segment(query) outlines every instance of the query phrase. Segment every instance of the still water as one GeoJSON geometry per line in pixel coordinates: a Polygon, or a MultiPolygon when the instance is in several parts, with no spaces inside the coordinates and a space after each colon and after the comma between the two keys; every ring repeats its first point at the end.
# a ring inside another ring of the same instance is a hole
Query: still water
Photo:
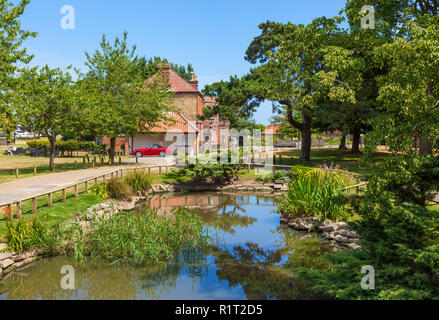
{"type": "Polygon", "coordinates": [[[295,231],[281,224],[279,215],[272,212],[276,207],[276,198],[266,196],[209,194],[203,193],[190,195],[156,196],[142,205],[153,207],[163,213],[182,206],[195,210],[201,217],[206,227],[214,238],[214,246],[207,251],[199,250],[185,254],[186,258],[177,263],[157,266],[137,267],[126,265],[112,265],[98,261],[88,261],[82,265],[67,257],[60,257],[43,260],[23,270],[16,272],[0,283],[0,299],[195,299],[224,299],[231,300],[254,299],[321,299],[326,297],[311,294],[308,284],[295,275],[298,267],[313,268],[323,268],[328,266],[322,257],[328,250],[317,236],[295,231]],[[75,270],[75,290],[63,290],[60,285],[63,275],[60,271],[63,265],[72,265],[75,270]]]}

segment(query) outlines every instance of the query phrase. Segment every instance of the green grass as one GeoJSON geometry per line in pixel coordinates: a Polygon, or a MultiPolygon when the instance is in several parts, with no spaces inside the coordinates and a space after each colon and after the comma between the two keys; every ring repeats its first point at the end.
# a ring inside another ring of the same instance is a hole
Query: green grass
{"type": "MultiPolygon", "coordinates": [[[[48,225],[53,225],[58,221],[72,218],[75,213],[83,212],[90,207],[94,205],[102,202],[102,199],[93,195],[80,194],[78,198],[74,198],[73,192],[67,194],[67,198],[66,202],[62,202],[62,196],[60,192],[53,195],[53,204],[52,208],[48,208],[48,196],[37,198],[37,212],[36,216],[41,219],[47,218],[48,225]]],[[[32,201],[25,201],[22,205],[22,219],[25,221],[30,221],[32,217],[32,201]]],[[[0,215],[0,238],[5,239],[7,218],[6,216],[0,215]]],[[[2,208],[0,212],[4,213],[2,208]]],[[[14,209],[14,214],[15,212],[15,206],[14,209]]]]}
{"type": "MultiPolygon", "coordinates": [[[[329,166],[331,163],[341,169],[359,174],[366,178],[375,172],[375,168],[371,165],[363,166],[360,162],[363,156],[361,155],[355,155],[348,152],[350,151],[345,151],[332,148],[322,148],[320,149],[312,149],[311,154],[311,160],[302,165],[309,167],[316,167],[325,163],[329,166]]],[[[297,165],[302,164],[299,160],[300,150],[293,150],[291,151],[284,151],[276,153],[276,164],[291,165],[297,165]],[[282,155],[282,160],[279,164],[279,155],[282,155]]],[[[372,165],[391,157],[391,154],[382,152],[377,152],[372,159],[372,165]]]]}
{"type": "MultiPolygon", "coordinates": [[[[46,157],[15,156],[4,156],[2,151],[0,153],[0,183],[2,183],[17,180],[15,168],[19,167],[19,175],[18,179],[28,178],[34,176],[34,166],[36,167],[38,176],[53,173],[49,171],[49,159],[46,157]]],[[[92,168],[92,164],[91,162],[94,156],[90,156],[90,163],[86,162],[84,165],[82,157],[72,158],[55,158],[56,172],[62,172],[86,169],[92,168]]],[[[97,157],[96,167],[101,167],[108,166],[108,164],[101,165],[99,157],[97,157]]],[[[115,165],[119,164],[117,156],[115,165]]],[[[128,157],[122,157],[123,162],[128,157]]],[[[104,159],[108,161],[108,158],[104,159]]]]}

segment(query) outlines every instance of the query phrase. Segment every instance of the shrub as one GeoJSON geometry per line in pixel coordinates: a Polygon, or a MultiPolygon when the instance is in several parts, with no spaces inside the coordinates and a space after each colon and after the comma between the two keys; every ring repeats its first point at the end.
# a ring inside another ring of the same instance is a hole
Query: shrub
{"type": "Polygon", "coordinates": [[[352,197],[351,202],[355,212],[361,217],[352,224],[360,234],[362,249],[343,253],[333,253],[327,257],[333,264],[332,269],[327,271],[302,269],[299,275],[315,282],[314,291],[329,293],[339,299],[405,300],[412,299],[439,299],[439,211],[429,210],[426,206],[418,203],[422,198],[415,194],[411,188],[417,189],[421,185],[422,195],[427,195],[438,188],[436,181],[437,167],[429,165],[438,160],[428,156],[416,156],[408,160],[406,156],[398,156],[387,161],[386,167],[394,170],[381,174],[377,174],[371,178],[365,194],[359,197],[352,197]],[[363,290],[359,284],[363,276],[360,271],[365,264],[375,268],[375,290],[363,290]],[[424,177],[433,181],[429,184],[422,180],[424,177]]]}
{"type": "Polygon", "coordinates": [[[111,179],[107,184],[107,190],[108,194],[111,198],[118,199],[125,199],[129,198],[133,196],[133,190],[128,183],[123,180],[117,179],[111,179]]]}
{"type": "Polygon", "coordinates": [[[131,187],[134,192],[143,192],[149,190],[151,187],[151,180],[146,171],[135,171],[130,173],[125,176],[124,181],[131,187]]]}
{"type": "Polygon", "coordinates": [[[320,169],[315,169],[291,181],[288,187],[288,192],[286,198],[280,202],[279,211],[294,216],[318,216],[323,220],[327,219],[332,220],[338,220],[347,217],[349,213],[344,202],[344,191],[341,189],[353,184],[354,181],[349,176],[339,173],[330,172],[320,169]]]}
{"type": "Polygon", "coordinates": [[[48,232],[48,228],[46,222],[42,221],[35,217],[32,217],[32,220],[26,222],[23,220],[19,220],[16,222],[11,221],[7,223],[7,230],[6,237],[9,244],[8,248],[16,252],[21,252],[41,245],[45,242],[45,238],[48,232]]]}
{"type": "Polygon", "coordinates": [[[102,199],[104,199],[108,198],[108,196],[107,187],[105,183],[101,183],[93,186],[89,189],[90,194],[97,196],[102,199]]]}

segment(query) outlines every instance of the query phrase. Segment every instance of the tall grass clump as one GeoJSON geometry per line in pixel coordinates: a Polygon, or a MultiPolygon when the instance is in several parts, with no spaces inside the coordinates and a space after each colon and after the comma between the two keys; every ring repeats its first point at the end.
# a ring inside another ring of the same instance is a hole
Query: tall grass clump
{"type": "Polygon", "coordinates": [[[152,186],[151,179],[147,173],[146,171],[135,171],[130,173],[125,176],[124,181],[131,187],[134,192],[143,192],[149,190],[152,186]]]}
{"type": "Polygon", "coordinates": [[[330,220],[334,221],[347,218],[349,213],[343,201],[341,201],[344,197],[344,192],[342,189],[354,184],[354,180],[350,176],[340,173],[331,172],[321,169],[315,169],[299,176],[288,185],[288,192],[286,197],[280,202],[279,209],[280,213],[288,214],[293,217],[308,216],[316,216],[324,220],[330,220]]]}
{"type": "Polygon", "coordinates": [[[127,199],[133,196],[133,190],[129,184],[123,180],[115,179],[111,179],[107,184],[107,190],[108,194],[111,198],[118,199],[127,199]]]}
{"type": "Polygon", "coordinates": [[[114,216],[110,219],[101,219],[90,223],[90,228],[84,238],[80,233],[73,243],[77,244],[74,251],[77,257],[88,256],[113,262],[124,261],[138,264],[168,262],[177,258],[183,249],[193,249],[199,247],[207,238],[203,231],[202,221],[199,216],[185,209],[177,209],[172,216],[159,217],[155,211],[147,209],[143,211],[123,213],[114,216]]]}

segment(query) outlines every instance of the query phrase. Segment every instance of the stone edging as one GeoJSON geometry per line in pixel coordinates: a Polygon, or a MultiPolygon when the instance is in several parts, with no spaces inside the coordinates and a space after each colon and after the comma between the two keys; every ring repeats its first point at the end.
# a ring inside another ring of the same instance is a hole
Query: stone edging
{"type": "Polygon", "coordinates": [[[287,187],[283,182],[277,183],[266,183],[264,184],[256,182],[240,183],[238,181],[233,184],[227,185],[217,185],[213,184],[199,185],[179,185],[169,184],[163,185],[159,184],[152,186],[152,192],[155,193],[180,192],[205,192],[210,191],[214,192],[223,191],[246,192],[264,192],[268,193],[285,192],[289,189],[287,187]]]}
{"type": "Polygon", "coordinates": [[[346,222],[338,222],[324,221],[322,224],[319,219],[314,217],[308,217],[290,218],[286,215],[282,213],[281,223],[288,224],[292,229],[303,231],[317,231],[322,237],[326,239],[331,246],[334,252],[344,252],[344,251],[361,249],[359,242],[360,238],[356,232],[349,229],[346,222]]]}

